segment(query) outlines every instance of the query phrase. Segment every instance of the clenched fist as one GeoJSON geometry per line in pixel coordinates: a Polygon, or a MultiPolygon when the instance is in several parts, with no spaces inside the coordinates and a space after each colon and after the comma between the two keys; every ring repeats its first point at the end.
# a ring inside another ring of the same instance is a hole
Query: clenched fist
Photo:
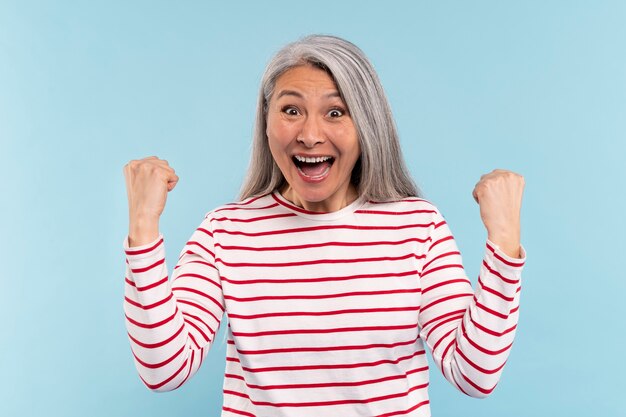
{"type": "Polygon", "coordinates": [[[165,207],[167,192],[173,190],[179,179],[174,170],[169,166],[167,161],[152,156],[143,159],[130,161],[124,168],[129,208],[129,246],[139,246],[150,242],[158,237],[158,221],[165,207]]]}
{"type": "Polygon", "coordinates": [[[482,176],[473,191],[473,196],[479,205],[481,218],[487,230],[489,240],[500,247],[508,256],[520,258],[520,215],[524,183],[524,179],[521,175],[505,170],[497,169],[482,176]]]}

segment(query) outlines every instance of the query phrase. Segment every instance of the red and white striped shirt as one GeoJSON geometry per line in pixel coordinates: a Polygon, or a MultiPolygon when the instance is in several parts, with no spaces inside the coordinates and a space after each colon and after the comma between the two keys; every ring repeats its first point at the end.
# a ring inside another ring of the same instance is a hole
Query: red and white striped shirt
{"type": "Polygon", "coordinates": [[[390,203],[373,203],[359,199],[337,212],[319,214],[297,208],[277,192],[211,210],[187,243],[169,281],[162,236],[148,245],[130,248],[125,240],[127,267],[124,310],[131,347],[141,379],[150,389],[164,391],[179,387],[197,371],[213,341],[224,312],[228,315],[227,361],[223,387],[224,399],[222,416],[296,417],[429,416],[428,384],[429,380],[425,346],[431,351],[437,367],[452,384],[469,396],[486,397],[496,386],[509,353],[517,325],[521,271],[525,260],[510,258],[488,241],[477,287],[474,292],[462,266],[460,254],[444,218],[432,204],[416,197],[390,203]]]}

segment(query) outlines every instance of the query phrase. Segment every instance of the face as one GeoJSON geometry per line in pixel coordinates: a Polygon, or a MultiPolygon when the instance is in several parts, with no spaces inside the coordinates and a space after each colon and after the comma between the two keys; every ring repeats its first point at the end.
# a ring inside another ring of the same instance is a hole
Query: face
{"type": "Polygon", "coordinates": [[[357,196],[355,187],[350,183],[351,173],[360,154],[357,132],[346,105],[341,98],[333,79],[324,70],[308,65],[291,68],[279,77],[268,106],[267,123],[267,133],[270,149],[274,159],[288,183],[288,187],[281,191],[283,196],[297,205],[311,211],[328,212],[339,210],[352,202],[357,196]]]}

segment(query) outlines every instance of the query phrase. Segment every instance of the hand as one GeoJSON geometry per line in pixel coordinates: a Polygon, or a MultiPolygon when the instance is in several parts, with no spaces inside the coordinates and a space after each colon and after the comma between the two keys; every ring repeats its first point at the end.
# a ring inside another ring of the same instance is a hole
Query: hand
{"type": "Polygon", "coordinates": [[[179,179],[174,170],[169,166],[167,161],[161,160],[155,156],[153,156],[137,160],[133,160],[124,166],[124,173],[126,184],[129,208],[129,245],[136,246],[151,242],[158,237],[158,221],[165,207],[167,192],[173,190],[179,179]]]}
{"type": "Polygon", "coordinates": [[[520,258],[520,215],[524,183],[524,179],[521,175],[505,170],[497,169],[480,177],[473,191],[473,196],[479,205],[481,218],[488,232],[488,239],[495,244],[508,255],[516,258],[520,258]]]}

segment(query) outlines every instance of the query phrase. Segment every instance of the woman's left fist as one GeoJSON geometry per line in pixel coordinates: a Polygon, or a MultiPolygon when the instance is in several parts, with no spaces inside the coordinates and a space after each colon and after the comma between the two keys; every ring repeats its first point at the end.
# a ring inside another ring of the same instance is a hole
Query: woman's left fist
{"type": "Polygon", "coordinates": [[[481,218],[487,230],[489,240],[500,247],[508,255],[515,258],[520,258],[520,215],[523,191],[525,183],[523,176],[507,170],[497,169],[480,177],[473,191],[473,196],[479,205],[481,218]]]}

